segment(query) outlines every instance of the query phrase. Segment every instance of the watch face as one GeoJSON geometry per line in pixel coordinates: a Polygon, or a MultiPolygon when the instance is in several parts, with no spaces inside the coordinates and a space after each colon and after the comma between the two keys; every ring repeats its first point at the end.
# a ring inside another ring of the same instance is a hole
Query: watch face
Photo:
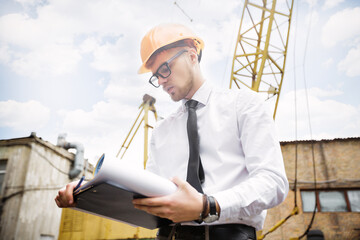
{"type": "Polygon", "coordinates": [[[219,216],[217,215],[208,215],[204,220],[204,222],[209,223],[211,223],[219,219],[219,216]]]}

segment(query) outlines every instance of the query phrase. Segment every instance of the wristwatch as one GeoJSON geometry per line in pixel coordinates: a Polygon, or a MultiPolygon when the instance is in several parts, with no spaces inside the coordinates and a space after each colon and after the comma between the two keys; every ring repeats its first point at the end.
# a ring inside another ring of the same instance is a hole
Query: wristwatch
{"type": "Polygon", "coordinates": [[[217,212],[215,198],[212,196],[207,196],[210,207],[210,210],[208,215],[203,219],[205,223],[211,223],[218,220],[219,218],[219,214],[217,212]]]}

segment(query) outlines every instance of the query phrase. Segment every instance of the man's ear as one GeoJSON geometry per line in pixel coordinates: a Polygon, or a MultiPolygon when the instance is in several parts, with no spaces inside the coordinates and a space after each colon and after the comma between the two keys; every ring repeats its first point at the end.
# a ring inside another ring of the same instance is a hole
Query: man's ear
{"type": "Polygon", "coordinates": [[[191,48],[188,50],[191,61],[193,64],[198,63],[198,56],[196,50],[193,48],[191,48]]]}

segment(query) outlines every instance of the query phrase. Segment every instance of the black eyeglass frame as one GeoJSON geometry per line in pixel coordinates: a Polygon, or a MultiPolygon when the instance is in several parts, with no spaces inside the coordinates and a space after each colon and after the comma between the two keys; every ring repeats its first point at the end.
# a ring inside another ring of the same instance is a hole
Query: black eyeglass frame
{"type": "Polygon", "coordinates": [[[164,78],[166,78],[170,76],[171,74],[171,69],[169,66],[170,63],[175,59],[181,55],[189,50],[183,49],[180,51],[168,60],[162,64],[160,65],[155,74],[152,75],[149,80],[149,83],[156,88],[159,88],[160,86],[160,84],[158,84],[158,79],[159,77],[164,78]],[[169,73],[166,76],[161,74],[159,71],[160,69],[164,67],[164,66],[166,67],[169,73]],[[157,83],[157,84],[155,83],[156,81],[157,83]]]}

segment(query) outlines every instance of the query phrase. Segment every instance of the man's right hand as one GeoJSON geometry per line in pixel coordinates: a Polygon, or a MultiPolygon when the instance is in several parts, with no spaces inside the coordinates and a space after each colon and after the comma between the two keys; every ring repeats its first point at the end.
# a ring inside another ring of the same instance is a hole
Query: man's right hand
{"type": "Polygon", "coordinates": [[[58,194],[55,199],[55,201],[58,207],[60,208],[75,207],[76,203],[74,202],[73,193],[74,189],[78,183],[78,181],[77,181],[67,184],[63,189],[59,190],[58,194]]]}

